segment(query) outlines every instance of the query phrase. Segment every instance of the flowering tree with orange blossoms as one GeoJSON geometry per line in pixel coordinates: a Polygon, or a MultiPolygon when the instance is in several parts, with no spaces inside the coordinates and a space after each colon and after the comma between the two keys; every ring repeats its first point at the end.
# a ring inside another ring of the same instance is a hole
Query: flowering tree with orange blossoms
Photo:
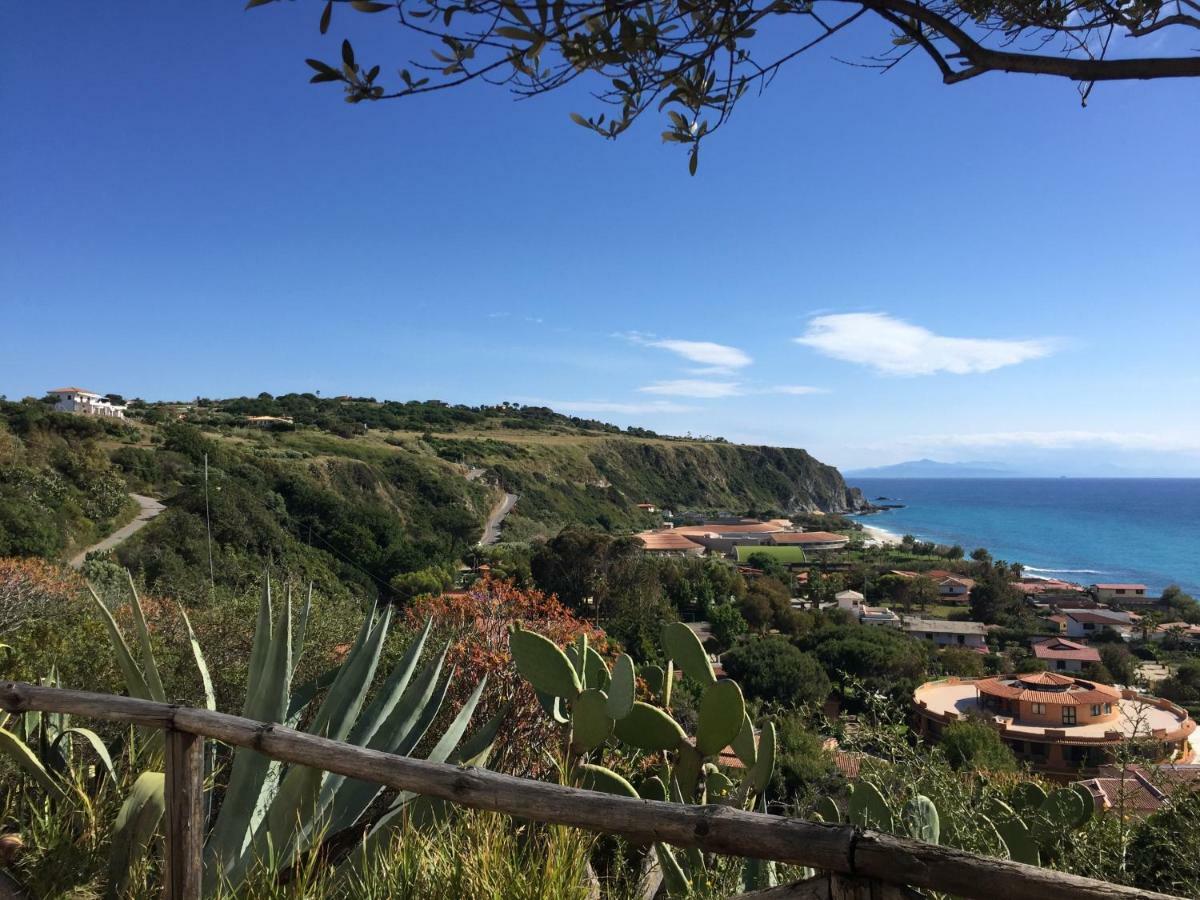
{"type": "Polygon", "coordinates": [[[512,582],[485,578],[466,592],[418,598],[405,610],[410,627],[420,628],[428,618],[433,618],[433,635],[450,644],[446,662],[460,673],[450,687],[452,700],[461,701],[486,674],[488,683],[481,706],[481,719],[492,715],[505,703],[511,705],[491,765],[514,773],[538,776],[546,773],[553,763],[544,751],[560,743],[561,733],[540,706],[530,685],[514,670],[508,648],[509,628],[515,624],[538,632],[562,646],[584,633],[595,650],[606,656],[611,647],[603,631],[576,616],[553,596],[534,589],[518,589],[512,582]]]}

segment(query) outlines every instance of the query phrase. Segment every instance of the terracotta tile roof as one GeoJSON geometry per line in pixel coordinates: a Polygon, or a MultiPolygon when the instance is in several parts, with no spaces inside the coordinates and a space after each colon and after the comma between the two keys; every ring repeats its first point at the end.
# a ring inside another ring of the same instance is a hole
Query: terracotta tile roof
{"type": "Polygon", "coordinates": [[[92,391],[78,387],[63,387],[50,390],[48,393],[52,393],[56,394],[61,393],[76,393],[85,394],[98,397],[100,395],[92,391]]]}
{"type": "Polygon", "coordinates": [[[687,535],[688,534],[762,534],[779,532],[783,529],[779,525],[768,523],[756,522],[754,523],[722,524],[718,523],[678,526],[673,529],[676,533],[687,535]]]}
{"type": "Polygon", "coordinates": [[[1110,703],[1120,700],[1120,691],[1113,687],[1051,672],[1039,672],[1022,675],[985,678],[975,683],[980,693],[1016,700],[1065,706],[1072,706],[1093,703],[1110,703]],[[1052,688],[1038,691],[1038,687],[1052,688]]]}
{"type": "Polygon", "coordinates": [[[690,540],[682,534],[674,532],[646,532],[637,535],[645,550],[656,551],[681,551],[702,550],[703,546],[690,540]]]}
{"type": "Polygon", "coordinates": [[[848,542],[849,538],[845,535],[820,531],[793,533],[781,533],[773,536],[774,543],[788,545],[798,545],[839,542],[848,542]]]}
{"type": "Polygon", "coordinates": [[[1035,656],[1039,659],[1064,660],[1076,660],[1082,662],[1100,662],[1100,657],[1098,651],[1084,644],[1062,638],[1051,637],[1046,639],[1033,641],[1032,646],[1035,656]]]}

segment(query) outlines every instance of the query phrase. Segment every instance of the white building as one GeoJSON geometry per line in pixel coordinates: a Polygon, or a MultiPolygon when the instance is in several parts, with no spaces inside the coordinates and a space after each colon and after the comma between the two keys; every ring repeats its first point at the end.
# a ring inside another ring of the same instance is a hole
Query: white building
{"type": "Polygon", "coordinates": [[[1132,635],[1133,623],[1129,613],[1108,609],[1064,609],[1060,611],[1066,618],[1066,632],[1069,637],[1089,637],[1102,631],[1111,631],[1127,639],[1132,635]]]}
{"type": "Polygon", "coordinates": [[[843,590],[835,595],[837,606],[841,609],[857,614],[864,604],[865,598],[863,594],[857,591],[851,590],[843,590]]]}
{"type": "Polygon", "coordinates": [[[66,412],[115,418],[124,418],[127,406],[123,403],[117,404],[94,392],[76,387],[66,387],[49,391],[49,395],[56,397],[55,411],[66,412]]]}
{"type": "Polygon", "coordinates": [[[963,646],[975,649],[986,649],[987,626],[978,622],[934,619],[908,616],[904,616],[902,626],[903,630],[910,635],[932,641],[939,646],[963,646]]]}

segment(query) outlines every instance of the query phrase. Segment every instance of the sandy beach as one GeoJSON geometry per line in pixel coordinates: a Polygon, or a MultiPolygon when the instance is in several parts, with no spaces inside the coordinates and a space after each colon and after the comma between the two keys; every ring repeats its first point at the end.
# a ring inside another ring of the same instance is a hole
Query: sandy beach
{"type": "Polygon", "coordinates": [[[863,524],[863,530],[867,536],[867,538],[864,543],[875,546],[880,546],[897,545],[901,543],[901,535],[873,526],[863,524]]]}

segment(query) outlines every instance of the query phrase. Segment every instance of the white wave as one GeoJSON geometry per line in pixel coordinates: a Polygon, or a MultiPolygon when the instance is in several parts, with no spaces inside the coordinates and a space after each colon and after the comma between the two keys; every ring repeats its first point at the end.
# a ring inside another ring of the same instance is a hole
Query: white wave
{"type": "Polygon", "coordinates": [[[1101,575],[1110,574],[1109,572],[1101,570],[1065,568],[1049,568],[1024,565],[1023,570],[1029,572],[1039,572],[1057,574],[1086,574],[1101,575]]]}

